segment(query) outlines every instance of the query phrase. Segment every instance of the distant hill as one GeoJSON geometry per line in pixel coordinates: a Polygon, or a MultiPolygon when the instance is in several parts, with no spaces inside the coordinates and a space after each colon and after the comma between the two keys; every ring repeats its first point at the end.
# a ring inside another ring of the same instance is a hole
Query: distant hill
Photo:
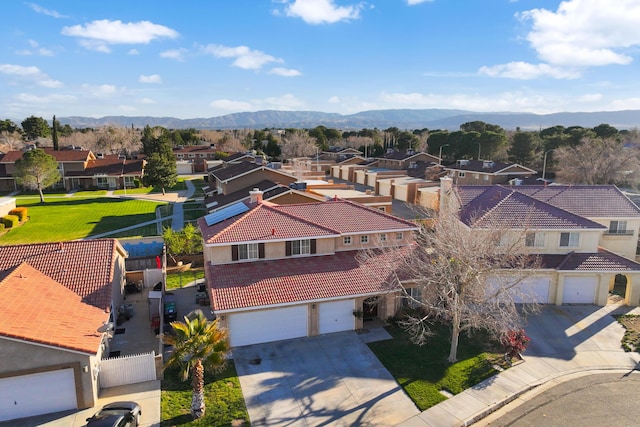
{"type": "Polygon", "coordinates": [[[214,129],[313,128],[320,125],[345,130],[353,130],[396,127],[402,129],[440,129],[457,130],[462,123],[473,121],[480,121],[498,125],[509,130],[521,129],[528,130],[550,127],[554,125],[592,127],[605,123],[620,129],[640,128],[640,110],[572,113],[567,112],[541,115],[537,114],[509,112],[484,113],[461,110],[435,109],[398,109],[396,110],[371,110],[349,115],[308,111],[281,111],[269,110],[254,112],[238,113],[208,118],[180,119],[171,117],[125,116],[108,116],[100,118],[80,117],[62,117],[58,119],[62,124],[68,124],[75,128],[92,128],[108,125],[142,128],[147,125],[176,129],[190,128],[203,129],[214,129]]]}

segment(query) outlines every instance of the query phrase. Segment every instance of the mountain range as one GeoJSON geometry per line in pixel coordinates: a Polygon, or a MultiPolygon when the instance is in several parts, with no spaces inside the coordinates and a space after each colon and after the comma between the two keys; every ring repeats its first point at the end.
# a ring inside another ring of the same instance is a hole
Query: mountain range
{"type": "Polygon", "coordinates": [[[194,128],[199,129],[226,129],[303,128],[313,128],[320,125],[343,130],[353,130],[396,127],[400,129],[458,130],[460,125],[467,122],[478,121],[498,125],[507,130],[519,129],[532,130],[547,128],[554,125],[592,127],[605,123],[622,130],[640,127],[640,110],[607,111],[597,112],[565,112],[549,114],[541,114],[510,112],[496,112],[492,113],[447,109],[392,109],[390,110],[371,110],[348,115],[310,111],[284,111],[270,110],[238,113],[208,118],[182,119],[171,117],[129,116],[109,116],[97,118],[75,116],[58,118],[61,124],[68,124],[74,128],[93,128],[109,125],[123,127],[161,126],[170,129],[194,128]]]}

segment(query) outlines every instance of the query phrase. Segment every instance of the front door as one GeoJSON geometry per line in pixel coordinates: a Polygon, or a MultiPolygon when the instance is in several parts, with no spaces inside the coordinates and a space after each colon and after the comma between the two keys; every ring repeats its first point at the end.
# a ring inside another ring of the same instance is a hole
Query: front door
{"type": "Polygon", "coordinates": [[[374,319],[378,317],[378,298],[376,297],[366,298],[363,304],[363,320],[370,320],[374,319]]]}

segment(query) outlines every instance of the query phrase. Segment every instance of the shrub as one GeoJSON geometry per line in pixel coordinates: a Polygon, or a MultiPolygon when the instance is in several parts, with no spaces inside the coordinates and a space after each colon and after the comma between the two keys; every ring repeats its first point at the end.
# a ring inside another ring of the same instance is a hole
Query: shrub
{"type": "Polygon", "coordinates": [[[6,228],[9,228],[14,227],[19,225],[19,217],[15,215],[10,215],[10,214],[2,217],[2,222],[6,228]]]}
{"type": "Polygon", "coordinates": [[[133,182],[134,182],[134,186],[135,188],[139,188],[141,187],[141,183],[140,179],[135,178],[133,182]]]}
{"type": "Polygon", "coordinates": [[[4,232],[5,228],[4,224],[2,223],[0,223],[0,233],[4,232]]]}
{"type": "Polygon", "coordinates": [[[14,215],[18,216],[19,220],[22,222],[26,220],[28,216],[28,208],[24,207],[19,207],[12,209],[9,213],[10,215],[14,215]]]}

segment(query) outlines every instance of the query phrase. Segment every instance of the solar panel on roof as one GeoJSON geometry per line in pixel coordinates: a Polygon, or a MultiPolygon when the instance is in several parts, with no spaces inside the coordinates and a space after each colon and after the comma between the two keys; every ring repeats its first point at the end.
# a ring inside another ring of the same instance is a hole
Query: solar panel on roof
{"type": "Polygon", "coordinates": [[[207,215],[204,218],[207,225],[211,226],[230,218],[245,212],[249,210],[248,206],[241,202],[238,202],[215,212],[207,215]]]}

